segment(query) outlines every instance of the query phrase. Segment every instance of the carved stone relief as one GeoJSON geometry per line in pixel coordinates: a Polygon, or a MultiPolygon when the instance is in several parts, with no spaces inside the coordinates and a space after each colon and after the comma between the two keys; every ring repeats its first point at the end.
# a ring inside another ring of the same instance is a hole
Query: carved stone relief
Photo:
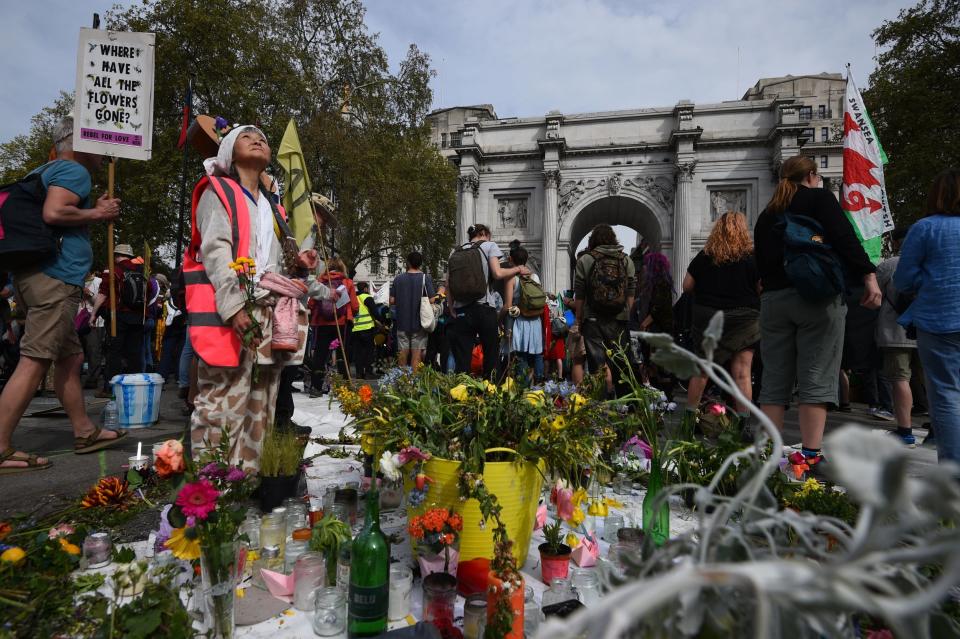
{"type": "Polygon", "coordinates": [[[606,189],[610,196],[618,195],[622,192],[642,192],[652,198],[663,207],[668,210],[673,206],[674,190],[673,180],[666,176],[644,176],[640,175],[625,179],[618,173],[605,178],[595,179],[566,180],[562,182],[558,191],[558,231],[562,226],[566,216],[580,199],[590,192],[596,189],[606,189]]]}
{"type": "Polygon", "coordinates": [[[746,213],[746,207],[747,191],[744,189],[728,189],[726,190],[712,190],[710,193],[710,217],[711,221],[716,221],[719,217],[728,212],[735,211],[746,213]]]}
{"type": "Polygon", "coordinates": [[[527,229],[527,198],[501,198],[497,200],[497,216],[499,227],[507,229],[527,229]]]}
{"type": "Polygon", "coordinates": [[[459,175],[457,179],[458,192],[462,192],[470,188],[474,197],[478,197],[479,191],[479,177],[476,175],[459,175]]]}

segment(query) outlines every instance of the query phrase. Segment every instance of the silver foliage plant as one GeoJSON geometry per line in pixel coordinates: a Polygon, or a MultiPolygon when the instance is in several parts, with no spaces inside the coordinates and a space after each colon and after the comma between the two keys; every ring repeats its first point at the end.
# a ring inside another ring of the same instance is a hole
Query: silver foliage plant
{"type": "Polygon", "coordinates": [[[702,369],[718,386],[747,404],[762,429],[754,445],[730,456],[709,486],[673,485],[662,498],[695,488],[697,526],[657,549],[648,543],[642,557],[627,560],[626,575],[610,570],[601,571],[608,594],[595,605],[563,620],[552,620],[542,626],[537,637],[642,638],[679,637],[738,637],[806,639],[860,637],[857,618],[867,615],[883,621],[899,638],[957,637],[960,630],[939,608],[960,580],[960,489],[957,482],[958,468],[947,464],[930,467],[921,479],[907,475],[907,451],[894,438],[848,425],[827,436],[825,445],[834,479],[860,507],[859,517],[852,527],[839,519],[780,509],[767,481],[777,471],[784,441],[775,425],[743,396],[728,373],[711,359],[723,328],[723,314],[717,312],[704,336],[704,359],[676,345],[668,334],[639,333],[655,350],[653,361],[685,379],[702,369]],[[731,465],[747,463],[754,469],[733,497],[717,495],[717,484],[731,465]]]}

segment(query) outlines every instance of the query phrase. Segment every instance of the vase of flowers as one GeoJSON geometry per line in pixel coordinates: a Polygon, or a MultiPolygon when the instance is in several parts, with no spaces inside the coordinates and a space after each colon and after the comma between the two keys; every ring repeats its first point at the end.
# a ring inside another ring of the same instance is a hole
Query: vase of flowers
{"type": "Polygon", "coordinates": [[[206,621],[212,636],[226,639],[234,636],[235,624],[235,592],[240,572],[238,570],[240,543],[235,540],[206,539],[200,542],[200,559],[202,586],[202,593],[206,610],[206,621]]]}
{"type": "Polygon", "coordinates": [[[567,578],[569,573],[569,564],[572,551],[571,547],[563,542],[562,521],[556,520],[553,525],[548,525],[543,528],[545,543],[539,545],[538,549],[540,553],[541,560],[542,582],[550,584],[554,578],[567,578]]]}
{"type": "Polygon", "coordinates": [[[646,537],[651,539],[657,547],[663,545],[669,537],[670,510],[667,500],[658,498],[665,488],[665,472],[658,460],[654,459],[652,465],[646,494],[642,504],[642,510],[643,530],[646,537]]]}
{"type": "Polygon", "coordinates": [[[416,515],[409,520],[408,529],[412,539],[416,540],[417,552],[417,559],[421,569],[421,574],[424,578],[433,573],[442,572],[456,577],[459,557],[459,546],[460,534],[463,529],[463,517],[447,507],[434,507],[427,510],[421,515],[416,515]]]}

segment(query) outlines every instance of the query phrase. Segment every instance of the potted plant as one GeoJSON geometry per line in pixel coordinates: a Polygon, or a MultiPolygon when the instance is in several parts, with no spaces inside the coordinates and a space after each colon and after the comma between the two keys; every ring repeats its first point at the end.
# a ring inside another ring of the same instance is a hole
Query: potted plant
{"type": "Polygon", "coordinates": [[[295,495],[299,480],[304,447],[294,431],[280,431],[271,427],[264,436],[260,459],[260,480],[259,495],[261,511],[268,512],[282,504],[284,499],[295,495]]]}
{"type": "Polygon", "coordinates": [[[343,522],[337,519],[330,514],[326,514],[313,526],[309,546],[311,551],[320,552],[324,555],[327,569],[326,586],[332,587],[337,585],[337,567],[340,550],[343,545],[351,541],[351,529],[343,522]]]}
{"type": "Polygon", "coordinates": [[[538,548],[540,553],[541,563],[542,581],[547,584],[552,583],[553,578],[567,578],[569,573],[569,563],[572,549],[563,542],[562,522],[558,518],[553,525],[548,525],[543,528],[543,534],[545,538],[545,543],[540,544],[538,548]]]}
{"type": "Polygon", "coordinates": [[[460,534],[463,529],[463,517],[447,507],[435,507],[429,509],[421,515],[417,515],[409,520],[408,531],[412,539],[417,540],[417,559],[421,569],[421,574],[424,578],[433,573],[442,572],[456,577],[459,557],[459,544],[460,534]]]}

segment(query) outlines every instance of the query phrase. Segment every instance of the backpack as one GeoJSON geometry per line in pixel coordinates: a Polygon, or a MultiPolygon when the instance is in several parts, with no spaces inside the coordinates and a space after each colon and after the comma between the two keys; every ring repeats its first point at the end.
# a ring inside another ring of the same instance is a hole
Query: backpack
{"type": "Polygon", "coordinates": [[[537,317],[541,315],[546,304],[546,295],[542,287],[530,277],[519,277],[519,298],[517,303],[521,316],[531,318],[537,317]]]}
{"type": "Polygon", "coordinates": [[[814,219],[806,216],[785,212],[774,227],[782,234],[784,246],[784,266],[785,274],[802,298],[810,302],[825,302],[845,292],[844,271],[841,263],[833,248],[824,241],[822,226],[814,219]]]}
{"type": "Polygon", "coordinates": [[[121,304],[130,309],[143,309],[146,296],[146,280],[143,273],[135,270],[125,270],[121,281],[119,299],[121,304]]]}
{"type": "Polygon", "coordinates": [[[475,242],[466,244],[454,250],[448,261],[448,280],[450,295],[455,302],[462,303],[472,303],[485,296],[488,291],[488,283],[484,263],[487,258],[481,247],[482,242],[475,242]]]}
{"type": "Polygon", "coordinates": [[[0,270],[15,271],[40,264],[54,257],[59,250],[60,238],[54,227],[44,222],[42,214],[46,193],[41,177],[46,167],[40,171],[29,175],[16,182],[0,186],[0,270]]]}
{"type": "Polygon", "coordinates": [[[624,311],[627,297],[627,277],[626,256],[622,255],[611,255],[597,251],[592,251],[588,253],[595,259],[587,278],[587,304],[599,315],[615,316],[624,311]]]}
{"type": "Polygon", "coordinates": [[[344,285],[344,277],[336,276],[323,281],[331,289],[331,294],[330,298],[318,300],[317,305],[317,316],[324,321],[338,321],[347,316],[348,303],[337,304],[345,294],[349,297],[349,293],[346,289],[339,291],[340,287],[344,285]]]}

